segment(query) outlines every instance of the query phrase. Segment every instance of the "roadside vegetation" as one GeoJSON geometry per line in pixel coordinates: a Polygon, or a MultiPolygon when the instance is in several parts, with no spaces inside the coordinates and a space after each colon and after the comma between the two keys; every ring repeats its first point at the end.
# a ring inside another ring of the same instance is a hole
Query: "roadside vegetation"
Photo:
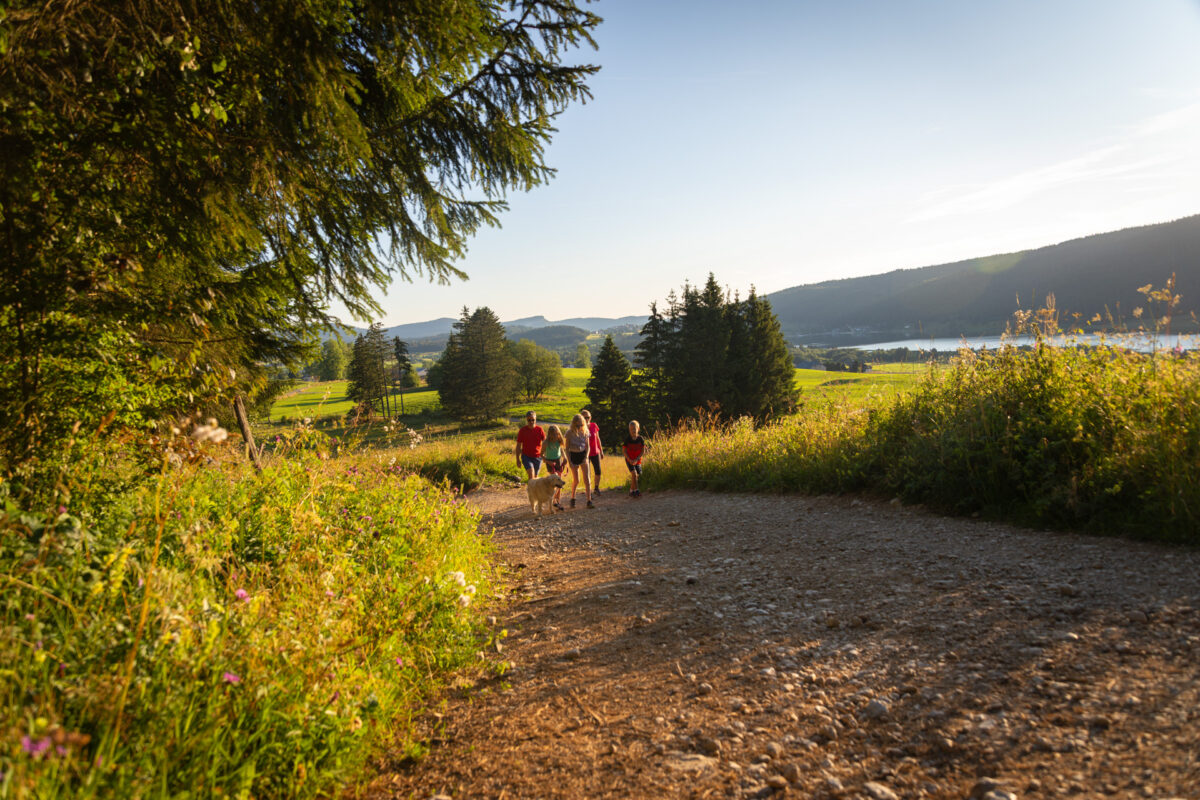
{"type": "Polygon", "coordinates": [[[5,576],[2,625],[7,646],[0,650],[0,708],[4,709],[6,743],[0,755],[0,794],[10,797],[69,798],[220,796],[312,797],[332,792],[382,750],[419,753],[412,722],[453,670],[484,667],[477,654],[486,641],[479,621],[492,585],[487,540],[476,535],[477,515],[447,483],[431,483],[370,453],[329,459],[322,437],[302,428],[258,474],[220,447],[179,438],[157,477],[110,498],[110,464],[95,463],[73,477],[74,498],[48,513],[20,509],[10,496],[0,519],[0,573],[5,576]]]}
{"type": "Polygon", "coordinates": [[[1052,347],[1043,343],[1033,348],[1005,347],[995,352],[965,352],[948,368],[927,371],[913,391],[852,397],[805,405],[799,414],[758,427],[747,421],[701,420],[655,440],[644,480],[648,488],[683,487],[727,491],[876,492],[959,514],[977,514],[1029,524],[1200,543],[1200,354],[1175,352],[1141,353],[1116,345],[1090,348],[1052,347]]]}

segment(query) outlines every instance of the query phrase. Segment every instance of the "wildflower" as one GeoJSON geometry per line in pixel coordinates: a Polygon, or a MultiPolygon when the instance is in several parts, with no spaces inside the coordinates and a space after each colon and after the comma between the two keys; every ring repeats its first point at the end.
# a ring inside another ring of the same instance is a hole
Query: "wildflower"
{"type": "Polygon", "coordinates": [[[464,590],[465,594],[470,595],[474,595],[476,592],[476,587],[473,585],[467,585],[464,590]]]}
{"type": "Polygon", "coordinates": [[[325,591],[325,595],[330,598],[334,598],[335,594],[332,590],[327,590],[325,591]]]}
{"type": "Polygon", "coordinates": [[[65,514],[67,511],[67,507],[64,505],[59,505],[57,509],[57,513],[60,515],[65,514]]]}
{"type": "Polygon", "coordinates": [[[465,608],[469,606],[471,602],[471,596],[468,594],[461,594],[457,600],[457,604],[461,607],[465,608]]]}
{"type": "Polygon", "coordinates": [[[240,600],[248,602],[249,600],[249,593],[245,589],[239,588],[235,593],[235,597],[240,600]]]}
{"type": "Polygon", "coordinates": [[[465,574],[460,571],[449,572],[447,578],[460,587],[466,586],[465,574]]]}
{"type": "Polygon", "coordinates": [[[223,679],[226,683],[237,684],[241,682],[242,678],[238,675],[232,672],[227,671],[223,673],[223,679]]]}
{"type": "Polygon", "coordinates": [[[21,741],[22,749],[32,757],[36,758],[41,756],[52,744],[50,737],[45,737],[35,742],[27,735],[22,737],[21,741]]]}
{"type": "Polygon", "coordinates": [[[404,662],[402,658],[400,657],[396,657],[395,660],[397,666],[403,668],[404,666],[404,662]]]}

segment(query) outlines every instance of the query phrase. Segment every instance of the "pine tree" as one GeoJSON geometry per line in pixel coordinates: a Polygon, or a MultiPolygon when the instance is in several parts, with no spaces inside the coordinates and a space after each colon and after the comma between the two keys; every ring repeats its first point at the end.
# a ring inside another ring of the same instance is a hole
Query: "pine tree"
{"type": "Polygon", "coordinates": [[[716,408],[720,412],[720,406],[728,399],[729,383],[726,371],[730,333],[724,312],[725,297],[711,272],[702,292],[685,285],[678,320],[668,378],[674,416],[694,415],[698,410],[716,408]]]}
{"type": "Polygon", "coordinates": [[[659,425],[668,423],[670,414],[669,401],[668,371],[670,359],[671,339],[673,333],[671,322],[660,314],[656,302],[650,304],[650,317],[640,330],[641,339],[635,348],[635,362],[638,369],[639,401],[638,413],[642,418],[643,426],[652,431],[659,425]]]}
{"type": "Polygon", "coordinates": [[[760,421],[790,413],[794,410],[798,399],[798,391],[795,386],[795,369],[781,326],[767,299],[759,297],[753,289],[744,306],[744,317],[746,321],[747,341],[745,360],[747,370],[744,379],[746,403],[741,412],[760,421]]]}
{"type": "Polygon", "coordinates": [[[585,389],[593,420],[600,428],[603,441],[615,442],[623,440],[627,425],[632,416],[635,399],[633,391],[631,366],[626,358],[615,345],[611,336],[607,336],[605,342],[597,356],[585,389]]]}
{"type": "Polygon", "coordinates": [[[58,446],[75,428],[94,429],[111,409],[119,414],[110,429],[184,410],[190,394],[205,401],[262,387],[272,364],[296,364],[311,356],[306,332],[333,321],[327,310],[334,300],[360,319],[379,310],[374,297],[395,278],[417,274],[444,281],[462,274],[454,265],[479,227],[497,223],[507,193],[539,186],[553,174],[544,158],[557,114],[590,95],[585,81],[598,68],[569,62],[573,48],[590,45],[599,17],[570,0],[524,0],[516,7],[490,0],[347,0],[343,2],[112,0],[52,4],[14,0],[0,10],[0,196],[5,236],[0,263],[0,470],[58,446]]]}
{"type": "Polygon", "coordinates": [[[388,410],[386,402],[387,376],[384,360],[387,351],[387,347],[381,323],[373,323],[367,332],[358,336],[354,344],[348,374],[347,398],[359,405],[366,404],[386,415],[388,410]]]}
{"type": "Polygon", "coordinates": [[[443,408],[454,418],[469,421],[486,421],[499,417],[514,398],[517,384],[516,364],[506,344],[504,329],[495,314],[487,307],[477,308],[473,314],[464,306],[460,319],[454,325],[441,359],[441,379],[439,395],[443,408]]]}

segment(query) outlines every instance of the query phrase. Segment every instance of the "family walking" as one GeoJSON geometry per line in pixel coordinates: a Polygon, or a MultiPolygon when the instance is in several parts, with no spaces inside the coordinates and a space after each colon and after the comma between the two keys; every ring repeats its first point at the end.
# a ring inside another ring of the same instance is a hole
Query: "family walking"
{"type": "MultiPolygon", "coordinates": [[[[527,412],[524,425],[518,431],[515,452],[518,464],[526,471],[528,481],[537,478],[544,461],[549,473],[561,479],[567,465],[571,468],[572,481],[569,506],[575,508],[581,470],[586,508],[595,508],[595,500],[599,497],[604,455],[598,424],[592,421],[590,412],[585,409],[574,416],[564,435],[557,425],[550,424],[547,431],[537,424],[536,413],[527,412]]],[[[629,436],[623,444],[626,466],[630,474],[630,497],[640,497],[639,481],[645,444],[640,434],[640,424],[632,420],[629,424],[629,436]]],[[[552,500],[555,509],[564,510],[561,500],[562,486],[556,486],[552,500]]]]}

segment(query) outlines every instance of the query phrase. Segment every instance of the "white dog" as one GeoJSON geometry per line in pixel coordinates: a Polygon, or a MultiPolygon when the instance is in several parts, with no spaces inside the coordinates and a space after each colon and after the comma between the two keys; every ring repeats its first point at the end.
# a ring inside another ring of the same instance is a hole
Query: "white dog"
{"type": "Polygon", "coordinates": [[[553,508],[551,503],[555,490],[564,486],[564,482],[560,476],[551,474],[547,476],[532,479],[527,482],[527,492],[531,508],[535,516],[553,513],[553,508]]]}

